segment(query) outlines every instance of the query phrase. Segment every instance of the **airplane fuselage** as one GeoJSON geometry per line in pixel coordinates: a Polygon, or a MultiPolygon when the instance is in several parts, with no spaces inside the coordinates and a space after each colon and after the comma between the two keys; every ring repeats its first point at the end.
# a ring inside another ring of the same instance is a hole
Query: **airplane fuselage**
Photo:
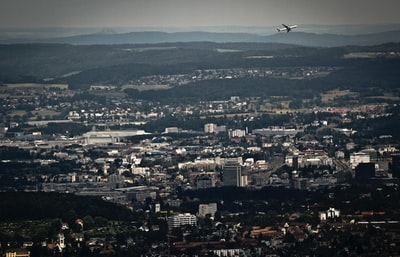
{"type": "Polygon", "coordinates": [[[284,31],[289,32],[293,29],[299,27],[296,25],[292,25],[288,26],[284,24],[282,24],[283,26],[283,28],[277,28],[278,33],[279,32],[284,31]]]}

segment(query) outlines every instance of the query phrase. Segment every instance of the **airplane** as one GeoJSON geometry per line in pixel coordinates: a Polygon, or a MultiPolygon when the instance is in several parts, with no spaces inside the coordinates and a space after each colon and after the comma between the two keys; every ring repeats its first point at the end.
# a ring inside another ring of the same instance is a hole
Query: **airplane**
{"type": "Polygon", "coordinates": [[[299,27],[296,25],[292,25],[288,26],[284,24],[282,24],[284,28],[277,28],[278,33],[279,32],[284,31],[289,32],[293,29],[299,27]]]}

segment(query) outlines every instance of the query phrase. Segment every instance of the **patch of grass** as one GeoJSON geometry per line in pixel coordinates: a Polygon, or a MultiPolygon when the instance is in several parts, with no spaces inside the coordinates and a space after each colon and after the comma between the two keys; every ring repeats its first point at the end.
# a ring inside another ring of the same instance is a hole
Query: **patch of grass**
{"type": "Polygon", "coordinates": [[[15,116],[23,116],[28,113],[24,110],[14,110],[10,112],[10,116],[14,117],[15,116]]]}
{"type": "Polygon", "coordinates": [[[40,116],[44,117],[49,116],[51,117],[60,115],[60,112],[58,112],[51,110],[36,110],[31,112],[36,116],[40,116]]]}
{"type": "Polygon", "coordinates": [[[321,94],[321,101],[324,102],[329,102],[333,101],[336,97],[341,97],[352,94],[354,93],[349,90],[332,90],[321,94]]]}
{"type": "Polygon", "coordinates": [[[19,83],[15,84],[5,84],[6,87],[11,89],[26,88],[51,88],[68,89],[68,84],[45,84],[27,83],[19,83]]]}
{"type": "Polygon", "coordinates": [[[166,90],[171,88],[170,86],[166,85],[123,85],[121,89],[123,90],[128,89],[135,89],[139,91],[157,90],[166,90]]]}

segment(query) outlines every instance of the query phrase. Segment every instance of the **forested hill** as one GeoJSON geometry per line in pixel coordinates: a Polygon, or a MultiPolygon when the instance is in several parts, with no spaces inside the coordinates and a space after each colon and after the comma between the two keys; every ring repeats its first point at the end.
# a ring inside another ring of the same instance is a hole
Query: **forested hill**
{"type": "Polygon", "coordinates": [[[398,88],[400,81],[400,43],[395,43],[372,46],[355,46],[324,48],[306,47],[286,44],[266,43],[222,43],[196,42],[194,43],[179,43],[157,44],[79,46],[63,44],[28,44],[0,45],[0,83],[55,83],[68,84],[70,89],[87,89],[92,85],[113,85],[122,90],[125,85],[134,85],[143,78],[150,77],[155,81],[151,83],[166,83],[171,87],[166,90],[139,90],[132,88],[123,91],[133,98],[168,101],[201,99],[228,98],[233,95],[252,96],[289,94],[294,97],[307,95],[311,98],[323,90],[343,88],[366,92],[365,88],[388,89],[398,88]],[[324,76],[305,79],[292,79],[282,76],[252,77],[241,77],[226,79],[216,76],[197,81],[189,79],[184,86],[176,86],[160,78],[183,74],[191,78],[200,71],[235,70],[239,69],[243,71],[258,69],[270,70],[281,74],[314,67],[332,71],[324,76]]]}
{"type": "Polygon", "coordinates": [[[129,76],[139,76],[144,74],[155,75],[158,71],[167,69],[169,65],[186,64],[176,68],[176,72],[186,72],[182,68],[191,63],[195,66],[201,67],[213,64],[216,68],[220,62],[224,62],[226,67],[237,65],[237,61],[243,61],[246,56],[251,55],[265,54],[269,55],[282,53],[296,46],[281,44],[249,43],[239,43],[223,44],[199,42],[195,43],[142,44],[128,45],[96,45],[80,46],[64,44],[22,44],[0,45],[0,83],[42,82],[46,79],[52,78],[65,83],[78,80],[81,84],[90,83],[114,83],[115,77],[128,72],[129,76]],[[89,80],[90,74],[100,72],[107,75],[106,81],[102,78],[89,80]],[[112,73],[104,73],[107,69],[116,70],[112,73]],[[78,73],[87,73],[83,75],[72,76],[78,73]],[[128,66],[133,66],[133,69],[128,66]]]}
{"type": "MultiPolygon", "coordinates": [[[[47,83],[68,83],[72,88],[85,87],[95,84],[112,84],[118,86],[123,85],[144,76],[172,74],[189,74],[201,69],[258,68],[315,66],[346,67],[353,66],[358,63],[380,62],[383,70],[391,59],[349,59],[343,58],[345,54],[357,52],[400,52],[400,44],[396,43],[373,46],[363,46],[324,48],[303,47],[285,44],[267,43],[220,43],[197,42],[193,43],[142,44],[132,45],[105,45],[79,46],[64,44],[26,44],[0,45],[0,83],[30,83],[34,82],[47,83]]],[[[389,64],[389,70],[393,69],[393,64],[389,64]]]]}
{"type": "Polygon", "coordinates": [[[323,92],[340,88],[359,92],[361,97],[368,97],[369,94],[376,95],[383,95],[384,90],[397,91],[399,87],[400,79],[400,74],[398,70],[400,67],[400,60],[395,60],[388,62],[366,63],[344,68],[333,72],[329,76],[312,79],[304,79],[262,78],[248,78],[238,79],[201,81],[187,85],[183,87],[175,87],[168,90],[158,90],[139,91],[131,89],[125,90],[131,97],[139,99],[154,100],[165,102],[181,102],[186,100],[188,102],[198,99],[205,100],[215,100],[228,99],[233,95],[239,95],[245,97],[287,96],[296,99],[308,98],[312,99],[318,97],[323,92]]]}
{"type": "Polygon", "coordinates": [[[400,42],[400,31],[398,30],[361,34],[356,34],[348,35],[323,33],[303,32],[300,27],[298,31],[294,31],[289,33],[277,33],[265,36],[257,34],[245,33],[232,33],[210,32],[194,31],[196,32],[177,32],[171,33],[156,31],[133,32],[125,33],[100,33],[79,35],[66,37],[33,39],[7,39],[0,42],[4,44],[23,43],[50,43],[82,45],[117,44],[153,44],[164,43],[187,42],[214,42],[218,43],[235,42],[281,43],[315,47],[329,47],[351,45],[372,45],[393,42],[400,42]]]}

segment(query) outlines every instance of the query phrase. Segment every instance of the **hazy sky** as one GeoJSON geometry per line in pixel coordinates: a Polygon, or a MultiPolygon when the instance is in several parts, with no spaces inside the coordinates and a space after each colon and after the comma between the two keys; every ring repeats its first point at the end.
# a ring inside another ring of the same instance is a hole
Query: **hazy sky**
{"type": "Polygon", "coordinates": [[[282,23],[311,24],[367,24],[400,23],[400,0],[394,0],[247,0],[0,0],[0,27],[140,27],[182,27],[205,26],[275,26],[282,23]]]}

